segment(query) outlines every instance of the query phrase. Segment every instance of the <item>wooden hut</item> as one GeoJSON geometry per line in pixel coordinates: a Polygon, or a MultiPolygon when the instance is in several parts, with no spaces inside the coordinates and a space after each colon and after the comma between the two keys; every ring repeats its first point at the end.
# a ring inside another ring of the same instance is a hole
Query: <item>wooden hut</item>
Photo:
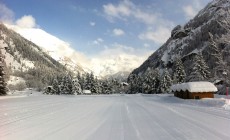
{"type": "Polygon", "coordinates": [[[185,99],[193,99],[210,98],[214,98],[214,94],[217,90],[217,89],[214,84],[213,84],[209,82],[190,82],[186,83],[178,84],[171,86],[171,90],[174,94],[174,96],[185,99]]]}

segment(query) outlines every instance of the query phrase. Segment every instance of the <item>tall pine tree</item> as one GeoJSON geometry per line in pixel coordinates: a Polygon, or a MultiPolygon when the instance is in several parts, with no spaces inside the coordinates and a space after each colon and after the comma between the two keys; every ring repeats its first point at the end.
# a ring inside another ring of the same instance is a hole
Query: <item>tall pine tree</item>
{"type": "Polygon", "coordinates": [[[137,82],[136,78],[137,80],[137,75],[133,74],[132,73],[129,77],[129,81],[130,87],[128,92],[130,93],[128,94],[135,94],[137,91],[137,87],[136,80],[137,82]]]}
{"type": "Polygon", "coordinates": [[[185,82],[186,73],[185,72],[183,64],[180,58],[177,58],[175,62],[174,69],[174,74],[173,79],[174,77],[173,81],[174,79],[174,84],[181,83],[185,82]]]}
{"type": "Polygon", "coordinates": [[[76,95],[82,94],[81,84],[80,86],[78,78],[74,78],[76,79],[73,79],[72,84],[73,87],[72,88],[73,91],[72,92],[76,95]]]}
{"type": "Polygon", "coordinates": [[[159,89],[160,83],[160,76],[159,69],[157,68],[153,70],[153,77],[152,75],[153,78],[151,82],[152,83],[151,86],[152,84],[151,89],[153,93],[157,93],[161,90],[159,89]]]}
{"type": "Polygon", "coordinates": [[[201,54],[197,54],[194,58],[193,61],[194,61],[192,66],[192,70],[189,76],[188,77],[188,81],[204,81],[209,79],[210,75],[209,68],[205,62],[201,54]]]}
{"type": "Polygon", "coordinates": [[[170,88],[172,84],[171,76],[170,75],[167,69],[165,69],[161,79],[160,86],[161,91],[162,93],[169,92],[170,88]]]}
{"type": "Polygon", "coordinates": [[[59,95],[60,93],[60,89],[59,84],[57,78],[55,78],[52,83],[52,86],[54,90],[54,94],[59,95]]]}
{"type": "Polygon", "coordinates": [[[210,58],[212,61],[210,62],[214,62],[214,66],[213,64],[211,68],[215,69],[214,70],[214,75],[215,77],[219,76],[217,77],[221,77],[223,76],[223,72],[227,72],[227,66],[225,62],[223,60],[223,56],[221,51],[218,46],[218,43],[215,42],[214,39],[213,35],[210,32],[209,35],[210,39],[208,51],[209,51],[210,58]]]}
{"type": "Polygon", "coordinates": [[[7,94],[7,90],[6,86],[5,77],[4,67],[5,65],[4,61],[4,57],[1,52],[0,50],[0,95],[6,95],[7,94]]]}

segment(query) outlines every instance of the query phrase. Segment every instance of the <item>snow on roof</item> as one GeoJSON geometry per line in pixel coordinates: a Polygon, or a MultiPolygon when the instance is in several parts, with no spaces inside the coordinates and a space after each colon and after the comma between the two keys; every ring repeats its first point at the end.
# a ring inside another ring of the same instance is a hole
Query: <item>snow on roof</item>
{"type": "Polygon", "coordinates": [[[91,91],[89,90],[83,90],[83,93],[86,94],[91,94],[91,91]]]}
{"type": "Polygon", "coordinates": [[[126,82],[122,82],[121,84],[126,86],[130,85],[126,82]]]}
{"type": "Polygon", "coordinates": [[[190,82],[186,83],[178,84],[171,86],[171,90],[174,91],[182,91],[180,90],[184,91],[188,90],[190,92],[216,92],[217,90],[217,89],[214,84],[213,84],[209,82],[205,82],[201,81],[203,82],[190,82]]]}

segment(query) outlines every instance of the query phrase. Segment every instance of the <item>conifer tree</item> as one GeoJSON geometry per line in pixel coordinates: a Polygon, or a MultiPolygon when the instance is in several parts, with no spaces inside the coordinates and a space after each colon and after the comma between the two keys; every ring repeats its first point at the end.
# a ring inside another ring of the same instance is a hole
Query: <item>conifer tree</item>
{"type": "Polygon", "coordinates": [[[170,85],[171,87],[172,83],[171,77],[167,69],[165,69],[161,79],[160,86],[161,92],[164,93],[169,91],[170,89],[170,85]]]}
{"type": "Polygon", "coordinates": [[[59,93],[60,95],[60,90],[58,82],[59,81],[55,78],[53,81],[52,86],[54,90],[54,94],[58,95],[59,93]]]}
{"type": "Polygon", "coordinates": [[[130,87],[129,92],[129,93],[133,94],[137,92],[137,90],[135,89],[137,89],[136,85],[137,87],[136,82],[136,78],[138,77],[134,74],[131,74],[129,78],[130,87]]]}
{"type": "Polygon", "coordinates": [[[199,54],[195,56],[193,61],[194,61],[192,68],[192,71],[188,77],[188,81],[201,81],[208,80],[208,79],[210,75],[209,68],[205,62],[202,56],[202,55],[199,54]]]}
{"type": "Polygon", "coordinates": [[[5,77],[4,67],[5,63],[4,65],[4,58],[0,50],[0,95],[6,95],[7,94],[7,90],[6,85],[5,78],[4,75],[5,77]]]}
{"type": "Polygon", "coordinates": [[[77,76],[78,82],[80,84],[82,91],[84,88],[84,76],[82,75],[78,72],[77,76]]]}
{"type": "Polygon", "coordinates": [[[208,80],[209,76],[210,78],[210,73],[209,68],[204,59],[202,55],[198,55],[198,57],[200,61],[199,61],[201,68],[201,70],[200,71],[203,78],[203,80],[208,80]]]}
{"type": "Polygon", "coordinates": [[[81,84],[80,86],[78,79],[79,78],[75,78],[72,82],[72,86],[74,87],[72,89],[73,91],[72,90],[73,94],[77,95],[82,94],[81,84]]]}
{"type": "Polygon", "coordinates": [[[153,78],[151,73],[151,69],[149,68],[145,71],[144,75],[143,88],[143,92],[146,93],[151,93],[151,89],[152,91],[151,86],[152,78],[153,78]]]}
{"type": "Polygon", "coordinates": [[[74,94],[73,91],[72,79],[70,75],[66,75],[68,76],[64,76],[62,85],[63,87],[61,92],[63,93],[61,94],[74,94]]]}
{"type": "Polygon", "coordinates": [[[94,77],[93,73],[91,73],[90,76],[90,89],[91,93],[95,94],[99,92],[97,91],[98,89],[97,88],[97,84],[94,77]]]}
{"type": "Polygon", "coordinates": [[[151,83],[152,83],[151,89],[153,93],[157,93],[161,90],[159,90],[160,82],[160,75],[158,67],[157,69],[153,70],[153,77],[152,75],[153,78],[151,83]]]}
{"type": "Polygon", "coordinates": [[[85,88],[86,90],[90,90],[91,92],[91,78],[89,73],[86,74],[85,83],[85,88]]]}
{"type": "Polygon", "coordinates": [[[217,76],[222,76],[223,72],[226,72],[227,71],[226,64],[223,60],[223,56],[221,51],[218,46],[218,45],[214,40],[214,38],[212,34],[210,32],[209,35],[210,39],[209,46],[208,45],[209,49],[210,58],[214,64],[211,68],[214,68],[214,74],[215,78],[217,76]]]}
{"type": "Polygon", "coordinates": [[[97,94],[101,93],[100,84],[98,79],[97,76],[94,80],[95,92],[97,94]]]}
{"type": "Polygon", "coordinates": [[[102,88],[102,93],[105,94],[111,94],[112,93],[112,89],[109,81],[108,80],[104,80],[106,81],[103,81],[102,88]]]}
{"type": "Polygon", "coordinates": [[[181,60],[182,59],[177,58],[175,62],[174,76],[172,77],[175,79],[173,79],[175,83],[175,84],[180,83],[186,82],[185,81],[186,73],[185,72],[183,64],[181,60]]]}
{"type": "Polygon", "coordinates": [[[142,93],[143,91],[142,92],[143,79],[141,76],[137,75],[136,82],[137,91],[138,93],[142,93]]]}

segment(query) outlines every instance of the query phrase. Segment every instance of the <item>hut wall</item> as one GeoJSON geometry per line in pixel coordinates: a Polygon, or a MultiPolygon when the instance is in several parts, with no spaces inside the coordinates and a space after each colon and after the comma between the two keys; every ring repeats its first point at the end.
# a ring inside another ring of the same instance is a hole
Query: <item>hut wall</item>
{"type": "Polygon", "coordinates": [[[189,96],[190,99],[195,99],[197,96],[199,99],[204,98],[214,98],[214,96],[213,92],[206,92],[204,93],[190,93],[189,96]]]}
{"type": "Polygon", "coordinates": [[[174,91],[174,96],[184,99],[189,99],[189,92],[187,91],[176,91],[175,93],[174,91]]]}

